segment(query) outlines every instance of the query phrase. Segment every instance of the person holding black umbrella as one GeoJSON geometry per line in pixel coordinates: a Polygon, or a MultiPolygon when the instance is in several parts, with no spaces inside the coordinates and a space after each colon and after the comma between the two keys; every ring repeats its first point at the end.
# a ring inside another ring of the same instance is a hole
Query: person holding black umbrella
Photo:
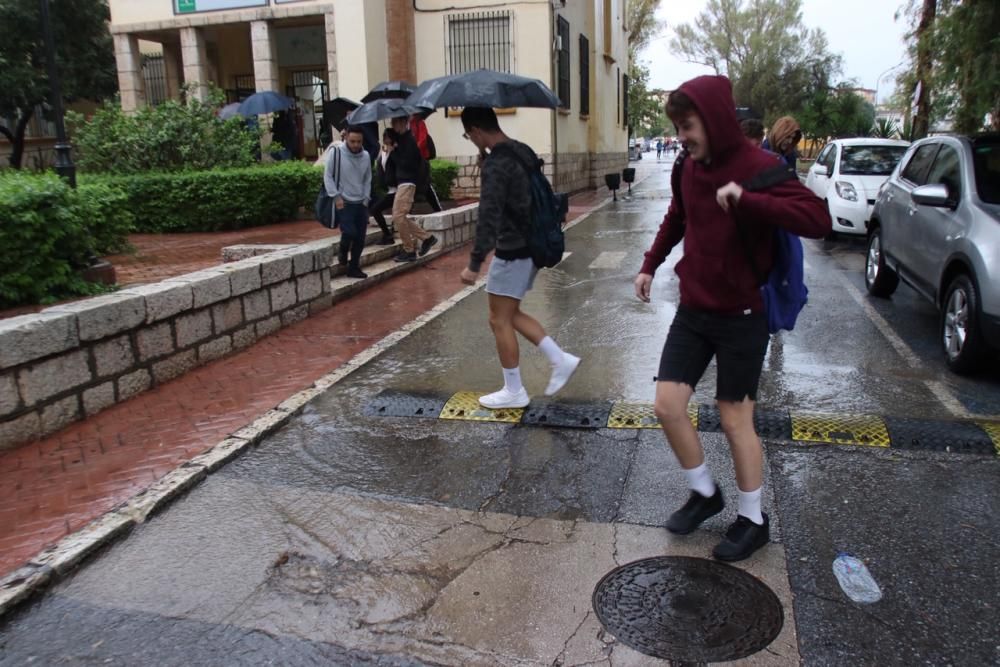
{"type": "Polygon", "coordinates": [[[410,214],[418,188],[426,176],[426,163],[412,134],[409,130],[407,116],[392,117],[392,128],[398,136],[397,144],[392,153],[392,159],[396,174],[397,188],[392,212],[394,229],[400,233],[403,244],[403,250],[394,260],[402,263],[416,261],[418,254],[423,257],[438,241],[437,237],[425,230],[411,218],[410,214]]]}

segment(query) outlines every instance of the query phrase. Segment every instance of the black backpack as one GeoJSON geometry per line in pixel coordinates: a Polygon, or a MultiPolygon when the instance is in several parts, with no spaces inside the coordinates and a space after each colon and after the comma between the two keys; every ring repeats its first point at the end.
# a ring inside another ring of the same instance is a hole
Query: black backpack
{"type": "Polygon", "coordinates": [[[565,237],[562,227],[568,212],[568,196],[563,193],[556,193],[542,171],[543,160],[538,159],[533,167],[521,156],[514,149],[501,144],[493,149],[509,152],[523,168],[529,177],[532,199],[532,209],[530,225],[527,235],[528,244],[533,262],[537,268],[546,268],[553,267],[561,261],[565,250],[565,237]]]}

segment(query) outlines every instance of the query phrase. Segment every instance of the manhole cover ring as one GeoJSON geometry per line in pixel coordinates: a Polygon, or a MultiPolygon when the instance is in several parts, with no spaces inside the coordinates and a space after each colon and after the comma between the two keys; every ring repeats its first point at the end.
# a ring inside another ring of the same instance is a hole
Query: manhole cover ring
{"type": "Polygon", "coordinates": [[[701,558],[662,556],[634,561],[608,572],[597,585],[592,596],[593,608],[602,626],[622,643],[646,655],[681,662],[716,662],[736,660],[752,655],[770,645],[781,631],[784,619],[782,606],[774,592],[755,577],[735,567],[701,558]]]}

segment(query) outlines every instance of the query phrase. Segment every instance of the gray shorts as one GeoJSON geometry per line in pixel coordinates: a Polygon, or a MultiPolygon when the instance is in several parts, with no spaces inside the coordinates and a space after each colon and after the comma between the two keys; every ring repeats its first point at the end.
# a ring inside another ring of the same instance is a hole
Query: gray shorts
{"type": "Polygon", "coordinates": [[[538,270],[531,258],[508,260],[501,259],[494,257],[488,272],[486,286],[487,293],[522,300],[526,294],[531,288],[538,270]]]}

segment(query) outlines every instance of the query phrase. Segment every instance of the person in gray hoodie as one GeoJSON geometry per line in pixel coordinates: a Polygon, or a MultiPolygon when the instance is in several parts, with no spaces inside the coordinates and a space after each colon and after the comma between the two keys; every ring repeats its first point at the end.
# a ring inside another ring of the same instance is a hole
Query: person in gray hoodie
{"type": "Polygon", "coordinates": [[[339,257],[340,263],[348,265],[347,276],[354,278],[367,278],[360,268],[360,259],[364,246],[368,221],[368,205],[370,196],[372,175],[370,157],[363,147],[364,136],[361,127],[353,126],[348,128],[344,143],[336,148],[328,160],[324,172],[324,182],[328,195],[334,199],[334,227],[339,227],[341,231],[339,257]]]}
{"type": "Polygon", "coordinates": [[[541,160],[529,146],[508,137],[500,128],[495,112],[490,108],[465,107],[461,115],[466,137],[479,149],[482,163],[480,200],[474,247],[470,254],[470,261],[459,277],[467,284],[474,284],[488,252],[495,251],[495,256],[490,265],[486,285],[489,307],[489,323],[493,331],[505,385],[498,391],[479,398],[480,405],[493,409],[526,407],[531,400],[520,378],[517,332],[537,346],[549,361],[552,371],[545,395],[550,396],[562,389],[580,364],[580,358],[563,351],[534,318],[520,310],[521,301],[532,286],[537,270],[532,259],[527,239],[532,223],[532,199],[529,169],[538,169],[541,160]]]}

